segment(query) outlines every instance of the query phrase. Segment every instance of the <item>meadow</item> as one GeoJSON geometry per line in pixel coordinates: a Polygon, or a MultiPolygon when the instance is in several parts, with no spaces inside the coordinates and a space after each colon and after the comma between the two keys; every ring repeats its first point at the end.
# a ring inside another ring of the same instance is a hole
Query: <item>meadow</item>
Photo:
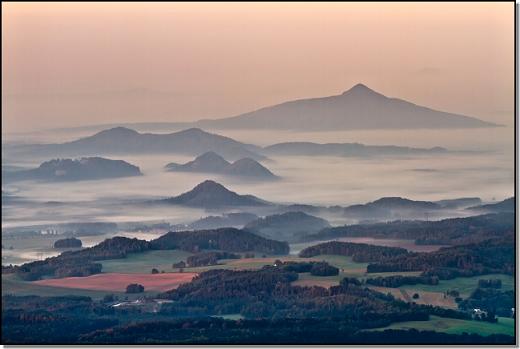
{"type": "Polygon", "coordinates": [[[482,321],[454,319],[435,316],[431,316],[429,321],[414,321],[395,323],[389,326],[377,329],[381,331],[388,329],[412,329],[442,332],[452,334],[473,333],[482,335],[499,334],[514,335],[515,331],[515,324],[513,318],[498,317],[498,323],[491,323],[482,321]]]}

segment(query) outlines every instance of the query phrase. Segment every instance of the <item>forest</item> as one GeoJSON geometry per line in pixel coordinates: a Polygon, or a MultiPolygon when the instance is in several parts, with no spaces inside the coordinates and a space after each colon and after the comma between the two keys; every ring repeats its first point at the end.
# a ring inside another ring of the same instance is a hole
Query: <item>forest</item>
{"type": "Polygon", "coordinates": [[[349,225],[329,228],[325,228],[318,233],[305,238],[306,241],[331,239],[342,237],[362,237],[385,238],[407,239],[414,240],[417,244],[432,245],[457,245],[475,243],[495,237],[502,237],[508,235],[513,235],[515,218],[513,213],[505,213],[489,214],[460,218],[451,218],[438,221],[423,221],[419,220],[407,221],[395,221],[384,223],[380,223],[349,225]]]}
{"type": "Polygon", "coordinates": [[[384,260],[391,257],[405,255],[408,253],[406,249],[397,247],[391,247],[372,245],[360,243],[355,243],[334,241],[330,241],[305,248],[299,254],[300,257],[313,257],[319,255],[334,255],[351,256],[353,261],[361,263],[368,262],[376,262],[384,260]]]}
{"type": "Polygon", "coordinates": [[[472,276],[496,273],[500,273],[512,275],[515,269],[515,246],[513,237],[506,237],[502,238],[491,239],[477,243],[443,248],[437,251],[425,253],[410,253],[404,254],[367,265],[367,273],[390,272],[417,271],[422,271],[424,276],[435,276],[442,280],[454,278],[460,276],[472,276]]]}

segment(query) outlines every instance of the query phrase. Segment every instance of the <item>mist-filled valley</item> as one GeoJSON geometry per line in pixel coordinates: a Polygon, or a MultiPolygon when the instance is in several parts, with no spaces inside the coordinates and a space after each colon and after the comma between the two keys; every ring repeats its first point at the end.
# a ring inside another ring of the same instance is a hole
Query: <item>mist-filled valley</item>
{"type": "Polygon", "coordinates": [[[254,326],[271,326],[256,333],[259,339],[268,343],[274,330],[278,342],[290,344],[297,333],[302,343],[316,340],[315,335],[301,334],[292,327],[315,328],[318,320],[325,332],[338,325],[352,330],[335,332],[326,342],[374,342],[374,334],[381,333],[381,340],[399,343],[405,335],[409,342],[431,343],[440,340],[458,340],[462,343],[511,343],[514,327],[514,233],[515,219],[513,135],[510,127],[454,129],[371,130],[315,132],[239,130],[162,127],[160,133],[151,125],[102,126],[7,135],[2,146],[2,284],[9,342],[41,341],[36,335],[41,329],[58,326],[40,315],[60,303],[68,306],[59,312],[68,331],[44,337],[42,342],[107,343],[131,342],[176,343],[194,323],[199,327],[188,334],[187,343],[231,341],[239,330],[239,342],[249,343],[254,326]],[[223,326],[204,340],[197,339],[198,333],[223,326]],[[170,332],[151,331],[148,327],[167,326],[170,332]],[[25,313],[35,317],[38,325],[28,325],[25,313]],[[238,330],[227,326],[241,326],[243,320],[254,321],[238,330]],[[79,314],[83,306],[100,309],[79,314]],[[445,323],[454,323],[459,329],[453,332],[445,323]],[[424,328],[419,340],[414,331],[424,328]]]}
{"type": "Polygon", "coordinates": [[[445,345],[513,345],[517,343],[517,246],[515,58],[515,2],[309,2],[225,2],[203,3],[179,2],[2,2],[2,251],[2,345],[168,345],[305,345],[436,346],[445,345]]]}
{"type": "MultiPolygon", "coordinates": [[[[138,167],[143,175],[116,178],[70,181],[31,180],[5,181],[2,190],[2,230],[6,233],[13,231],[52,229],[57,224],[71,223],[106,222],[130,225],[167,223],[180,228],[204,217],[230,212],[249,211],[263,216],[285,210],[277,209],[229,207],[202,208],[177,205],[147,205],[148,201],[173,197],[188,191],[205,180],[211,179],[240,194],[249,194],[278,205],[312,205],[320,207],[347,206],[368,203],[384,197],[399,197],[420,201],[434,201],[478,196],[485,203],[497,202],[513,195],[512,134],[508,126],[489,129],[391,131],[393,130],[326,132],[257,131],[253,130],[235,131],[216,130],[211,132],[229,137],[238,141],[265,147],[279,142],[356,143],[367,145],[388,145],[429,149],[436,147],[446,148],[445,152],[429,154],[380,154],[336,156],[290,155],[269,155],[259,162],[279,178],[275,181],[205,172],[167,172],[165,166],[170,163],[188,163],[194,156],[176,153],[160,154],[111,154],[109,150],[88,155],[123,161],[138,167]]],[[[54,158],[47,156],[10,157],[10,147],[3,149],[2,174],[37,167],[43,162],[54,158]]],[[[436,219],[468,216],[474,214],[463,207],[453,207],[437,213],[430,211],[387,217],[370,217],[375,221],[386,221],[394,219],[436,219]]],[[[340,214],[331,210],[320,210],[315,213],[334,225],[351,224],[366,220],[365,218],[340,214]]],[[[19,250],[18,257],[15,250],[4,253],[4,263],[41,258],[31,248],[19,250]]],[[[65,130],[46,131],[46,143],[63,143],[65,130]]],[[[40,134],[24,135],[24,144],[41,143],[40,134]]],[[[83,131],[82,137],[92,136],[92,131],[83,131]]],[[[163,135],[178,130],[162,130],[163,135]]],[[[69,130],[79,139],[77,130],[69,130]]],[[[6,141],[16,138],[7,134],[6,141]]]]}

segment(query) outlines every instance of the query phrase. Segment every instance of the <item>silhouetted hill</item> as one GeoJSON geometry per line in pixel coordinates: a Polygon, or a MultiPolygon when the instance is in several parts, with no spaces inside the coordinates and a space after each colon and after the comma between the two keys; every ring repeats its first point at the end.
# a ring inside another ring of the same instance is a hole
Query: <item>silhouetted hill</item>
{"type": "Polygon", "coordinates": [[[470,197],[466,198],[461,198],[453,199],[441,200],[434,202],[439,205],[443,208],[464,208],[481,204],[481,199],[477,197],[470,197]]]}
{"type": "Polygon", "coordinates": [[[55,181],[66,181],[89,180],[136,176],[142,175],[138,167],[121,160],[113,160],[97,157],[88,157],[90,158],[72,159],[56,159],[45,162],[35,169],[3,173],[3,179],[7,181],[30,180],[55,181]]]}
{"type": "Polygon", "coordinates": [[[268,202],[251,195],[241,195],[229,190],[220,184],[210,180],[206,180],[195,187],[191,190],[176,197],[157,201],[157,202],[170,204],[183,205],[192,207],[207,208],[230,207],[237,206],[260,206],[271,205],[268,202]]]}
{"type": "Polygon", "coordinates": [[[237,159],[248,157],[255,159],[265,158],[255,152],[261,149],[253,145],[241,143],[230,138],[206,132],[197,128],[192,128],[177,132],[168,134],[139,133],[131,129],[120,127],[115,127],[75,141],[58,144],[44,144],[11,146],[7,149],[13,157],[19,154],[28,154],[34,156],[50,155],[55,156],[69,156],[115,154],[161,154],[168,153],[192,155],[196,155],[213,150],[230,159],[237,159]]]}
{"type": "Polygon", "coordinates": [[[360,224],[340,226],[323,229],[318,233],[307,237],[306,240],[327,240],[348,237],[370,237],[384,239],[398,239],[415,240],[416,244],[427,245],[456,245],[477,242],[496,237],[502,237],[514,234],[515,216],[511,213],[499,213],[459,218],[451,218],[435,221],[413,220],[401,220],[382,223],[360,224]]]}
{"type": "Polygon", "coordinates": [[[220,216],[208,216],[200,219],[189,224],[188,227],[195,230],[208,229],[214,229],[226,227],[234,227],[241,228],[248,223],[258,218],[258,216],[254,214],[250,213],[243,213],[240,212],[236,213],[232,213],[224,214],[220,216]]]}
{"type": "Polygon", "coordinates": [[[468,116],[438,111],[399,99],[386,97],[362,84],[358,84],[340,95],[318,98],[303,99],[287,102],[228,118],[217,120],[202,120],[197,123],[200,127],[266,129],[301,130],[334,130],[357,129],[403,129],[426,128],[459,128],[492,127],[497,125],[468,116]]]}
{"type": "Polygon", "coordinates": [[[449,151],[442,147],[426,148],[414,148],[388,145],[380,146],[365,145],[357,143],[331,143],[321,144],[309,142],[289,142],[285,143],[279,143],[263,148],[263,153],[267,155],[309,156],[332,156],[355,157],[387,155],[426,155],[443,154],[449,151]]]}
{"type": "Polygon", "coordinates": [[[217,174],[251,178],[258,179],[275,179],[277,178],[272,172],[256,161],[250,158],[244,158],[231,163],[227,162],[224,158],[214,152],[206,152],[193,160],[184,164],[169,163],[165,168],[169,171],[213,173],[217,174]]]}
{"type": "Polygon", "coordinates": [[[226,168],[225,174],[244,177],[263,179],[274,179],[279,178],[265,167],[258,162],[250,158],[244,158],[236,161],[226,168]]]}
{"type": "Polygon", "coordinates": [[[425,201],[418,201],[397,197],[385,197],[366,204],[360,204],[348,206],[344,210],[344,216],[346,217],[358,219],[387,219],[404,218],[423,217],[424,215],[441,209],[441,206],[433,202],[425,201]]]}
{"type": "Polygon", "coordinates": [[[192,252],[197,252],[203,250],[222,250],[230,252],[240,252],[255,251],[264,253],[286,255],[289,251],[289,247],[287,243],[264,238],[246,231],[233,228],[221,228],[221,229],[190,231],[170,232],[150,242],[151,248],[160,250],[179,249],[192,252]]]}
{"type": "Polygon", "coordinates": [[[329,223],[324,219],[301,212],[288,212],[286,213],[273,215],[260,218],[249,223],[243,228],[259,235],[281,241],[298,241],[303,237],[311,234],[316,233],[322,229],[330,227],[329,223]]]}
{"type": "Polygon", "coordinates": [[[515,199],[516,198],[512,197],[499,202],[494,204],[490,204],[475,206],[468,208],[468,210],[470,210],[489,213],[508,212],[514,212],[515,210],[515,199]]]}
{"type": "Polygon", "coordinates": [[[170,163],[164,167],[169,171],[192,172],[220,173],[221,173],[231,164],[219,155],[212,151],[210,151],[198,156],[192,161],[188,162],[184,164],[170,163]]]}

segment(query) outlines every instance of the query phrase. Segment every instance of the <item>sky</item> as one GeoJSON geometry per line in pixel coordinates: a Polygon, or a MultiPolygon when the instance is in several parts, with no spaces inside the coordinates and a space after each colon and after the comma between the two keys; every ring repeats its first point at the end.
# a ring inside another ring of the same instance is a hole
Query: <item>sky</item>
{"type": "Polygon", "coordinates": [[[2,116],[3,132],[22,132],[53,128],[118,122],[183,121],[232,116],[289,100],[339,94],[360,82],[381,93],[440,110],[474,116],[489,121],[512,126],[514,114],[514,2],[435,3],[13,3],[2,2],[2,116]]]}

